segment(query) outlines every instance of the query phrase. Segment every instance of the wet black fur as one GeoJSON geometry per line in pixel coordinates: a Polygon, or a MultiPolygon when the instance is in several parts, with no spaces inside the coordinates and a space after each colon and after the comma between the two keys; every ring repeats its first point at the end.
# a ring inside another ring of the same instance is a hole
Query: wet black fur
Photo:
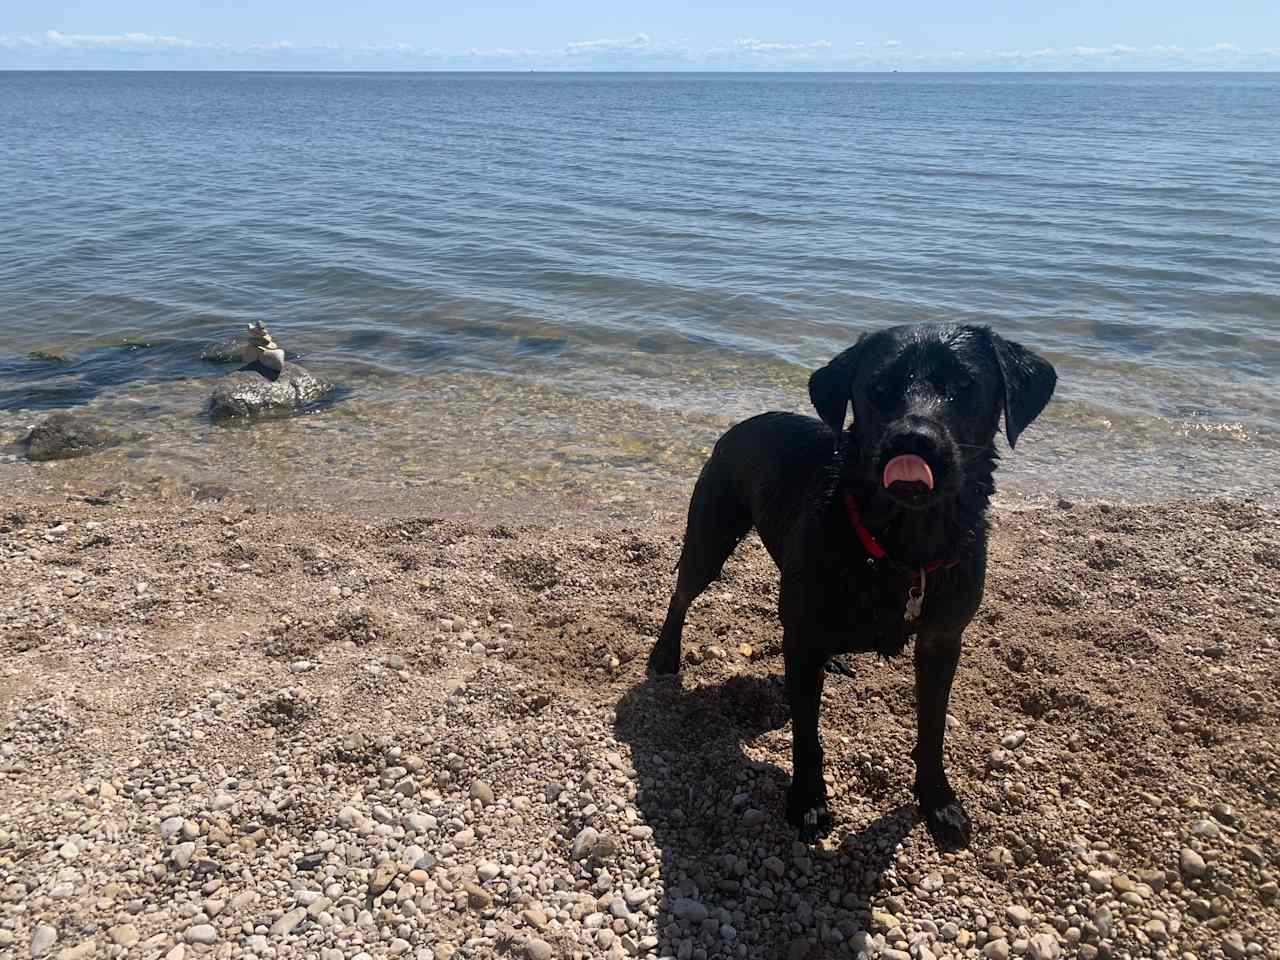
{"type": "Polygon", "coordinates": [[[866,335],[810,377],[810,397],[821,419],[786,413],[765,413],[734,426],[719,439],[692,494],[677,583],[661,634],[648,660],[652,673],[678,671],[682,630],[689,605],[720,573],[723,563],[754,525],[781,573],[779,612],[783,626],[785,670],[793,723],[793,775],[786,815],[808,841],[829,829],[818,719],[826,663],[835,654],[873,651],[888,657],[900,652],[913,634],[917,697],[916,796],[933,836],[946,847],[968,844],[970,823],[943,770],[945,718],[963,631],[980,605],[985,575],[988,507],[998,455],[993,441],[1003,413],[1009,446],[1050,400],[1057,376],[1049,362],[983,326],[916,325],[883,329],[866,335]],[[935,486],[896,484],[890,493],[880,481],[887,460],[904,453],[922,456],[933,470],[935,486]],[[927,575],[923,614],[909,626],[903,616],[912,572],[937,561],[948,565],[927,575]],[[846,514],[845,496],[852,493],[865,524],[889,556],[872,561],[846,514]],[[850,403],[855,414],[847,432],[843,424],[850,403]]]}

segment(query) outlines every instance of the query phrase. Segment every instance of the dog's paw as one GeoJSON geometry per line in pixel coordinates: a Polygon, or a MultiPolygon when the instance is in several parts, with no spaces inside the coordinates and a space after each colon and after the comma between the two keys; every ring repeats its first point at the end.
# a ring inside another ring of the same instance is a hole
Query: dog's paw
{"type": "Polygon", "coordinates": [[[808,808],[797,818],[798,822],[792,821],[799,831],[799,839],[806,844],[814,844],[831,832],[833,825],[833,820],[828,809],[825,805],[808,808]]]}
{"type": "Polygon", "coordinates": [[[659,643],[652,650],[647,661],[648,673],[652,676],[669,676],[678,672],[680,665],[680,653],[678,648],[672,650],[659,643]]]}
{"type": "Polygon", "coordinates": [[[802,842],[809,844],[815,843],[832,831],[833,821],[824,797],[802,797],[793,789],[788,793],[787,816],[788,822],[798,830],[802,842]]]}
{"type": "Polygon", "coordinates": [[[944,805],[922,810],[927,828],[935,843],[943,850],[959,850],[969,846],[972,836],[972,824],[959,798],[953,798],[944,805]]]}

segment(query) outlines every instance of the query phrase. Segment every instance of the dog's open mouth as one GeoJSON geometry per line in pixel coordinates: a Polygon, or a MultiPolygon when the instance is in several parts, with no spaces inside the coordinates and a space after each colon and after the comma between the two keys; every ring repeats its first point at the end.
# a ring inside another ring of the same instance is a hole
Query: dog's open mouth
{"type": "Polygon", "coordinates": [[[928,464],[922,457],[912,454],[894,456],[885,466],[882,479],[884,488],[889,489],[898,483],[921,484],[930,491],[934,488],[934,479],[932,471],[928,464]]]}

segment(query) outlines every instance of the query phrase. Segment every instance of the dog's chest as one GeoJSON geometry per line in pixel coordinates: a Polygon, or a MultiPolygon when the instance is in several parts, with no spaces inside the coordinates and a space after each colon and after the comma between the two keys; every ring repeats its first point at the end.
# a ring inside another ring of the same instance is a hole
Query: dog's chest
{"type": "Polygon", "coordinates": [[[837,653],[875,651],[887,656],[899,654],[913,635],[930,621],[930,598],[925,583],[908,571],[885,564],[844,565],[828,582],[826,602],[822,604],[827,635],[831,637],[837,653]]]}

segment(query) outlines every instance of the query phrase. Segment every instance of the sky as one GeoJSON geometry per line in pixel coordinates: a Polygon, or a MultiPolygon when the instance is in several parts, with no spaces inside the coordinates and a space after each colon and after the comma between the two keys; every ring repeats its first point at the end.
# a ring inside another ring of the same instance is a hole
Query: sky
{"type": "Polygon", "coordinates": [[[845,0],[795,0],[790,4],[757,0],[650,0],[621,4],[584,0],[478,0],[442,3],[436,0],[102,0],[4,0],[0,5],[0,69],[316,69],[819,70],[1028,70],[1229,69],[1280,70],[1280,0],[1080,0],[1066,5],[1037,0],[926,0],[862,3],[845,0]]]}

